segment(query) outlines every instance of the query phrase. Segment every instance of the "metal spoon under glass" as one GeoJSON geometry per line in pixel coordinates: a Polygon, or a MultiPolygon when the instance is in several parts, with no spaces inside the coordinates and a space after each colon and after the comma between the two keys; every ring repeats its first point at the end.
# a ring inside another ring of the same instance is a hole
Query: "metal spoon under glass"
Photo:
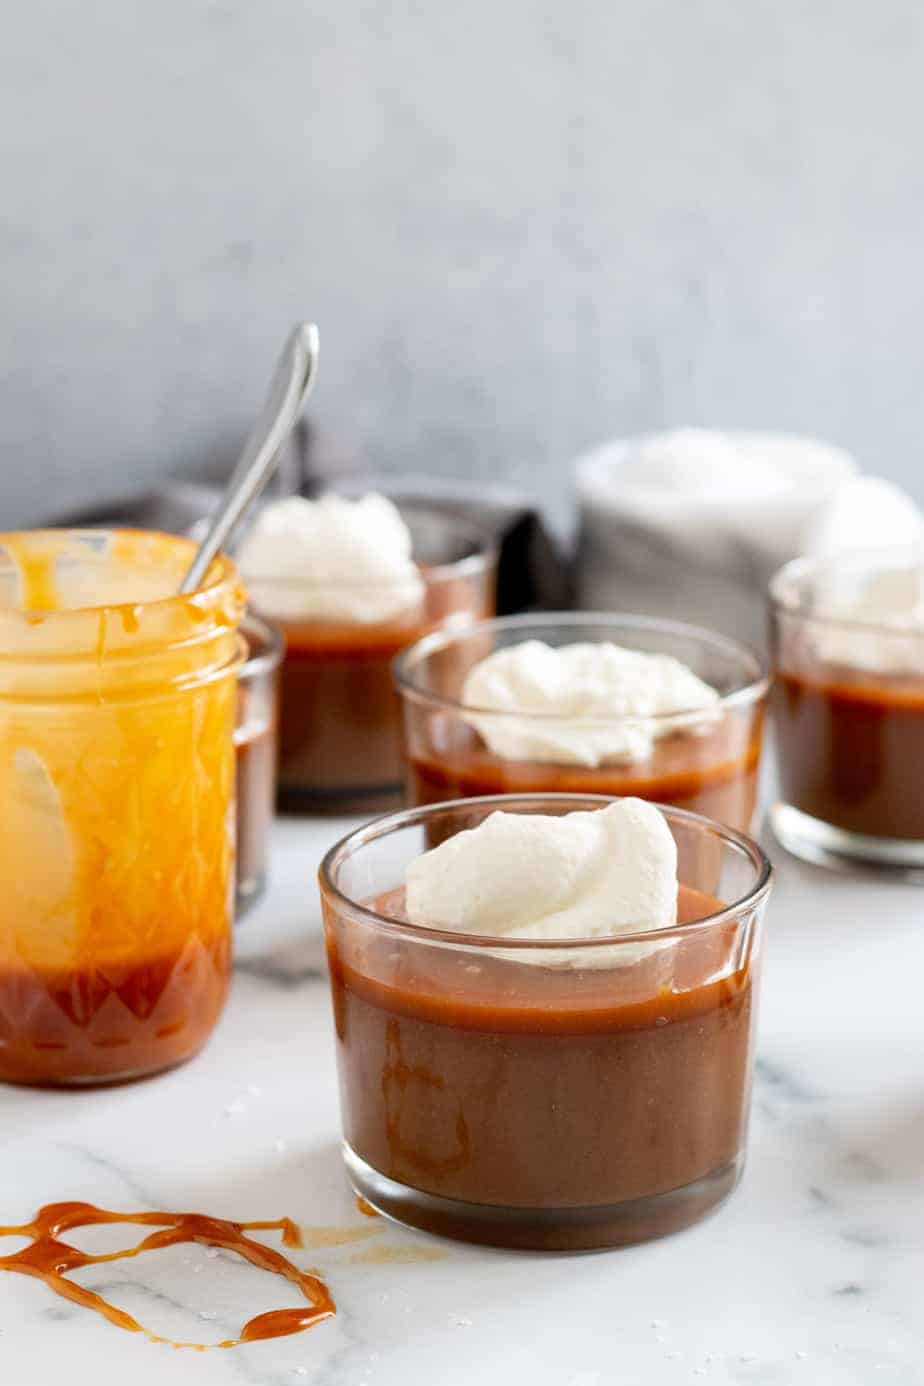
{"type": "Polygon", "coordinates": [[[200,585],[211,563],[245,513],[260,494],[274,472],[282,446],[294,426],[315,382],[319,355],[319,333],[316,324],[298,323],[290,334],[274,374],[265,406],[250,435],[228,483],[223,500],[212,518],[179,590],[182,594],[195,591],[200,585]]]}

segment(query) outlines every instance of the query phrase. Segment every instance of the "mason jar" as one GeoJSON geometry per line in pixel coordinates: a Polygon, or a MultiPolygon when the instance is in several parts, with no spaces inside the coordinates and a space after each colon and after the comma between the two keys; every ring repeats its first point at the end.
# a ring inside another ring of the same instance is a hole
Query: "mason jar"
{"type": "Polygon", "coordinates": [[[205,1043],[223,1008],[229,981],[233,895],[234,749],[237,669],[244,651],[237,630],[245,598],[235,568],[226,556],[216,559],[197,593],[176,595],[195,548],[191,541],[159,533],[63,530],[0,534],[0,965],[0,1080],[82,1085],[138,1077],[183,1062],[205,1043]]]}

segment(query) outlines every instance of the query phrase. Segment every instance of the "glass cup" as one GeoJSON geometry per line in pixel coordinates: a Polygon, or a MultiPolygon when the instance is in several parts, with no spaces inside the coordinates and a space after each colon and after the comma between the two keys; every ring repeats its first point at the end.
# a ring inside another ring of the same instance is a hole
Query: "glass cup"
{"type": "Polygon", "coordinates": [[[415,556],[425,588],[421,602],[396,617],[374,622],[301,620],[292,617],[302,593],[310,610],[314,583],[275,579],[244,570],[253,605],[281,626],[287,644],[280,677],[280,729],[278,800],[285,811],[368,812],[400,802],[402,789],[401,715],[389,668],[395,654],[428,632],[471,622],[494,612],[497,551],[485,535],[448,513],[417,504],[401,503],[398,507],[412,534],[415,556]]]}
{"type": "Polygon", "coordinates": [[[491,797],[416,808],[380,819],[339,842],[321,863],[320,885],[331,978],[346,1168],[355,1190],[381,1212],[422,1230],[486,1244],[558,1250],[618,1246],[664,1235],[697,1221],[733,1191],[743,1167],[752,1068],[762,921],[770,886],[770,864],[756,843],[705,818],[668,807],[664,812],[679,849],[679,924],[604,941],[509,941],[412,926],[402,910],[406,866],[432,844],[476,824],[493,811],[554,814],[605,807],[605,798],[555,794],[491,797]]]}
{"type": "Polygon", "coordinates": [[[274,625],[249,612],[242,621],[241,630],[247,643],[248,654],[238,673],[238,710],[235,730],[237,803],[236,850],[236,912],[238,919],[261,897],[266,885],[276,777],[278,673],[284,647],[281,633],[274,625]]]}
{"type": "Polygon", "coordinates": [[[924,859],[924,625],[854,620],[826,615],[826,609],[846,609],[874,590],[888,606],[893,599],[924,602],[924,555],[906,550],[848,555],[825,559],[800,558],[781,568],[770,584],[772,649],[774,666],[773,710],[781,797],[770,813],[774,831],[781,844],[801,858],[836,868],[858,863],[919,879],[924,859]]]}
{"type": "Polygon", "coordinates": [[[235,568],[225,556],[215,560],[200,591],[175,596],[195,549],[189,540],[156,533],[60,530],[0,535],[0,1017],[0,1079],[77,1085],[140,1076],[184,1061],[206,1041],[223,1007],[230,975],[234,768],[232,739],[237,671],[243,652],[237,629],[245,599],[235,568]]]}
{"type": "Polygon", "coordinates": [[[403,704],[409,802],[418,804],[483,794],[558,792],[642,797],[703,813],[741,831],[749,830],[754,812],[768,680],[759,657],[738,642],[697,627],[643,616],[566,613],[507,617],[426,637],[398,658],[394,676],[403,704]],[[721,693],[715,714],[675,714],[653,718],[586,718],[478,710],[461,699],[467,673],[487,654],[536,639],[554,647],[581,642],[609,642],[638,651],[675,656],[721,693]],[[482,734],[513,725],[533,731],[537,738],[577,734],[604,736],[639,733],[643,749],[627,761],[589,765],[550,759],[508,759],[494,752],[482,734]]]}

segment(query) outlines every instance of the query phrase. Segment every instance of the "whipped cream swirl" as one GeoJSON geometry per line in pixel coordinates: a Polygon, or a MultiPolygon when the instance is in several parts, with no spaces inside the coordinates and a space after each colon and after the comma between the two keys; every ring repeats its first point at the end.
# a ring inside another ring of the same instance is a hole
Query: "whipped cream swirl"
{"type": "Polygon", "coordinates": [[[411,863],[406,872],[406,910],[412,924],[508,939],[557,940],[603,939],[673,925],[677,916],[677,848],[662,811],[645,801],[628,797],[597,811],[577,811],[561,816],[495,812],[474,829],[460,832],[411,863]]]}
{"type": "Polygon", "coordinates": [[[505,759],[539,761],[595,767],[611,763],[632,763],[648,759],[656,739],[682,730],[700,731],[715,721],[720,694],[672,656],[645,653],[606,642],[575,643],[554,648],[538,640],[528,640],[492,653],[472,668],[463,685],[462,702],[475,710],[464,714],[494,754],[505,759]]]}
{"type": "Polygon", "coordinates": [[[371,493],[355,500],[328,493],[315,501],[293,496],[265,505],[239,549],[238,563],[256,606],[270,616],[293,621],[339,621],[363,624],[386,621],[412,612],[423,602],[424,582],[412,555],[412,537],[397,507],[383,495],[371,493]]]}

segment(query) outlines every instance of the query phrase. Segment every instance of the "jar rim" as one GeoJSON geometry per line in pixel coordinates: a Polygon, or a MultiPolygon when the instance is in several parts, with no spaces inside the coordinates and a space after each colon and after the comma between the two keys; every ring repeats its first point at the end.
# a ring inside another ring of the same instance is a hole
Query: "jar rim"
{"type": "MultiPolygon", "coordinates": [[[[43,622],[52,622],[61,627],[71,618],[103,613],[114,614],[139,610],[167,610],[172,605],[191,604],[195,606],[210,604],[228,584],[240,580],[233,560],[221,551],[212,561],[201,586],[191,593],[172,593],[166,596],[147,600],[102,603],[37,611],[28,611],[17,607],[0,605],[0,616],[6,620],[19,620],[24,627],[43,622]]],[[[8,542],[26,538],[30,540],[86,540],[103,541],[117,537],[154,543],[166,541],[178,551],[186,551],[191,562],[198,546],[191,539],[161,531],[122,527],[93,528],[63,526],[0,532],[0,551],[8,547],[8,542]]],[[[15,567],[15,559],[10,559],[10,566],[15,567]]]]}
{"type": "Polygon", "coordinates": [[[202,588],[188,594],[176,592],[196,545],[182,537],[151,530],[66,528],[0,533],[0,547],[6,545],[2,571],[8,576],[19,576],[31,552],[40,558],[40,576],[54,574],[48,610],[38,603],[31,610],[8,604],[0,606],[0,700],[34,704],[145,700],[190,689],[227,676],[241,664],[245,646],[237,631],[245,603],[244,588],[232,560],[222,553],[211,564],[202,588]],[[95,605],[52,605],[59,596],[53,585],[75,574],[104,572],[108,584],[101,595],[120,595],[122,571],[165,577],[168,595],[133,601],[105,601],[95,605]]]}

